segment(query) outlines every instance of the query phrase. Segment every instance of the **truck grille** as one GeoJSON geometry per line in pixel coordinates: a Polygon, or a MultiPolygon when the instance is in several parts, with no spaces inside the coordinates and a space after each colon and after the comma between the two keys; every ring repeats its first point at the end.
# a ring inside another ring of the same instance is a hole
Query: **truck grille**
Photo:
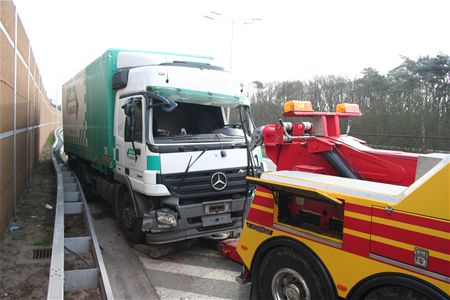
{"type": "Polygon", "coordinates": [[[242,170],[246,171],[246,168],[237,168],[235,169],[219,170],[195,172],[190,172],[187,174],[182,173],[162,175],[158,175],[158,183],[164,184],[174,196],[180,197],[180,205],[185,204],[197,203],[211,200],[217,200],[230,198],[245,197],[247,189],[246,179],[245,181],[246,172],[242,172],[242,170]],[[227,185],[223,190],[219,191],[214,190],[211,184],[211,176],[217,172],[221,172],[225,174],[227,178],[227,185]]]}

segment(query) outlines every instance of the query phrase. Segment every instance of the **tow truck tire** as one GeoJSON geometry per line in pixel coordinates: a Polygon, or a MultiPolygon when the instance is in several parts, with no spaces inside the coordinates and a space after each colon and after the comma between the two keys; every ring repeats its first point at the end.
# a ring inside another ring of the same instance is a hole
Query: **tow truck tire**
{"type": "Polygon", "coordinates": [[[259,293],[262,299],[306,299],[310,300],[319,299],[335,299],[335,293],[322,283],[326,275],[321,273],[320,269],[309,253],[303,253],[288,247],[277,247],[269,252],[262,261],[258,279],[259,293]]]}
{"type": "Polygon", "coordinates": [[[371,279],[359,285],[357,289],[353,291],[349,299],[354,300],[376,300],[380,299],[385,300],[404,299],[427,300],[440,300],[449,299],[447,295],[437,290],[425,282],[420,281],[416,279],[399,274],[389,274],[387,275],[379,276],[371,279]]]}
{"type": "Polygon", "coordinates": [[[427,300],[433,300],[438,298],[433,298],[421,292],[415,290],[409,287],[401,286],[392,285],[388,286],[385,286],[377,288],[372,291],[368,292],[364,297],[359,299],[368,300],[390,300],[404,299],[427,300]]]}
{"type": "Polygon", "coordinates": [[[135,213],[132,202],[130,193],[126,191],[120,201],[119,208],[119,218],[123,233],[128,240],[133,243],[139,243],[143,242],[144,238],[144,234],[141,229],[142,225],[142,218],[139,218],[135,213]]]}

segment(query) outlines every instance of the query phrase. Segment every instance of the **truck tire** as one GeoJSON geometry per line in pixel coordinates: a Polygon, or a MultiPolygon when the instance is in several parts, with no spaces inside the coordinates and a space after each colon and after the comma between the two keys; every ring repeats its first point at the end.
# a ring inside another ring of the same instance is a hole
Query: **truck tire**
{"type": "Polygon", "coordinates": [[[303,299],[307,300],[322,299],[335,299],[335,293],[322,283],[326,275],[322,273],[310,254],[301,252],[288,247],[277,247],[269,252],[262,261],[258,278],[259,293],[262,299],[273,299],[277,300],[286,299],[303,299]]]}
{"type": "Polygon", "coordinates": [[[96,199],[93,189],[94,189],[91,184],[86,183],[86,180],[84,179],[82,179],[81,183],[84,195],[87,202],[94,202],[96,199]]]}
{"type": "Polygon", "coordinates": [[[81,164],[79,164],[75,169],[75,173],[80,183],[83,190],[83,193],[87,202],[93,202],[95,199],[95,197],[93,189],[92,184],[89,184],[87,179],[88,173],[85,166],[81,164]]]}
{"type": "Polygon", "coordinates": [[[119,216],[120,222],[123,232],[125,236],[130,242],[135,243],[141,243],[144,239],[144,234],[141,229],[142,223],[142,218],[136,216],[133,206],[131,196],[129,192],[125,192],[125,193],[120,201],[119,208],[119,216]]]}

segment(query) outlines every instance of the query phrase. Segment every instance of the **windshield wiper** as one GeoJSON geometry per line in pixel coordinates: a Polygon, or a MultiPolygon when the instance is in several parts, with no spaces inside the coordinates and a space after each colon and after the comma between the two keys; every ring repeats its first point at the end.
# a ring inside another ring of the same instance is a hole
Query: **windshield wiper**
{"type": "Polygon", "coordinates": [[[191,164],[192,156],[192,154],[188,162],[186,169],[178,186],[177,191],[178,193],[178,191],[182,185],[189,171],[189,170],[201,156],[205,153],[207,149],[205,148],[197,157],[191,164]]]}

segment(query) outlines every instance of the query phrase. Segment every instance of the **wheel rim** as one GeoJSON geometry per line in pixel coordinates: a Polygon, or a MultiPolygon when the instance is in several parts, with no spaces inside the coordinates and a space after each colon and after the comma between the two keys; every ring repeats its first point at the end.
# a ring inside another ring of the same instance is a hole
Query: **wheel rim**
{"type": "Polygon", "coordinates": [[[123,210],[122,214],[122,218],[124,226],[126,229],[131,231],[134,230],[134,220],[135,218],[133,210],[131,206],[129,205],[127,205],[123,210]]]}
{"type": "Polygon", "coordinates": [[[310,291],[303,277],[297,272],[289,268],[282,268],[273,276],[271,288],[272,288],[272,295],[274,299],[279,300],[285,300],[283,299],[292,300],[303,299],[307,300],[311,299],[310,291]]]}

